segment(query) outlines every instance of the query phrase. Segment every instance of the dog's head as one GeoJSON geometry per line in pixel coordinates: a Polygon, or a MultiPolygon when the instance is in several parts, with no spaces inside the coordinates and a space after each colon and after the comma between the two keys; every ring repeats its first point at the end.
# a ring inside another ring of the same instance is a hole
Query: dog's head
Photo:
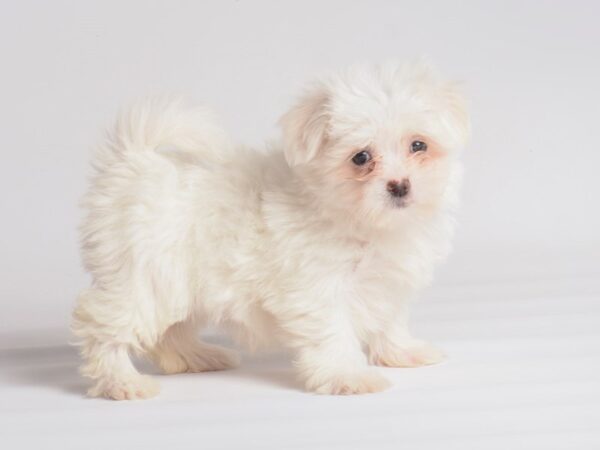
{"type": "Polygon", "coordinates": [[[457,160],[457,152],[465,145],[469,132],[469,121],[462,98],[454,83],[443,82],[427,63],[419,62],[414,64],[355,68],[328,78],[312,86],[298,104],[282,117],[285,156],[288,163],[326,208],[343,210],[362,220],[371,220],[378,223],[392,223],[405,217],[410,217],[411,212],[436,210],[450,203],[460,170],[457,160]]]}

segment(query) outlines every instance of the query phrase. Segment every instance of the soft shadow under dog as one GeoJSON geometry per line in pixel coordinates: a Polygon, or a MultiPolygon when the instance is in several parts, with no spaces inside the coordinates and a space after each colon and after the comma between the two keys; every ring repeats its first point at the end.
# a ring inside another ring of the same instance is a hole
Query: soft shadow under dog
{"type": "Polygon", "coordinates": [[[82,395],[85,391],[86,382],[78,373],[79,358],[76,349],[68,345],[36,347],[0,350],[0,377],[5,381],[14,385],[39,386],[60,390],[71,394],[82,395]]]}
{"type": "MultiPolygon", "coordinates": [[[[69,345],[57,345],[45,347],[34,347],[0,350],[0,378],[5,382],[13,385],[44,387],[82,397],[85,393],[89,382],[77,372],[80,361],[76,348],[69,345]]],[[[243,362],[239,368],[218,373],[228,379],[245,379],[297,391],[302,390],[301,384],[295,379],[288,356],[279,353],[262,355],[245,355],[243,362]]],[[[155,375],[161,375],[160,371],[150,362],[143,360],[137,360],[136,365],[145,373],[155,375]]],[[[222,344],[222,338],[207,339],[222,344]]]]}

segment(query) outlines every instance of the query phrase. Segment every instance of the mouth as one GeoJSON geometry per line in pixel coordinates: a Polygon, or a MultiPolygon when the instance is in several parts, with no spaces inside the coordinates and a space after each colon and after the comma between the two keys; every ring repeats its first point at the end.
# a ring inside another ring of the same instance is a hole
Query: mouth
{"type": "Polygon", "coordinates": [[[410,204],[411,203],[409,199],[403,198],[390,198],[392,207],[401,209],[403,208],[407,208],[410,204]]]}

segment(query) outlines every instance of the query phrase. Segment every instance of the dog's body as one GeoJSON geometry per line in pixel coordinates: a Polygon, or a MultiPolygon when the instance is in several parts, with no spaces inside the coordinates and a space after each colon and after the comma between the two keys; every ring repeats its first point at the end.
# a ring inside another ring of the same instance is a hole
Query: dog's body
{"type": "Polygon", "coordinates": [[[434,262],[446,254],[452,229],[452,215],[461,170],[456,154],[468,135],[468,119],[454,87],[441,81],[426,67],[420,64],[350,71],[316,86],[282,119],[284,147],[262,152],[233,148],[205,110],[183,110],[175,103],[146,102],[122,116],[109,143],[100,150],[95,165],[97,173],[84,203],[89,213],[82,229],[84,261],[94,280],[92,288],[81,293],[73,321],[86,363],[81,371],[96,381],[89,394],[119,399],[148,397],[158,392],[155,381],[138,373],[129,359],[130,350],[151,356],[166,373],[223,369],[237,364],[233,352],[198,341],[197,328],[207,325],[226,325],[242,343],[254,348],[277,343],[293,351],[300,375],[309,390],[322,393],[364,393],[385,389],[388,381],[367,365],[414,366],[440,361],[441,352],[411,337],[407,328],[407,302],[430,278],[434,262]]]}

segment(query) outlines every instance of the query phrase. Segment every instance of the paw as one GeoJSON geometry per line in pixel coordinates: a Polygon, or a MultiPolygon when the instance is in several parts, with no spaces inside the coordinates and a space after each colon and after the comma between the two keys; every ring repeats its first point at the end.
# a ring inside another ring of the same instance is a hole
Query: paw
{"type": "Polygon", "coordinates": [[[306,383],[306,388],[310,391],[320,394],[339,395],[347,395],[373,393],[382,391],[390,387],[391,383],[377,371],[372,369],[362,369],[356,372],[348,372],[323,378],[323,377],[314,376],[308,379],[306,383]]]}
{"type": "Polygon", "coordinates": [[[240,361],[237,353],[231,350],[216,346],[202,347],[195,353],[185,358],[187,363],[187,371],[193,373],[209,371],[215,371],[231,369],[239,366],[240,361]]]}
{"type": "Polygon", "coordinates": [[[184,353],[163,352],[158,355],[157,362],[166,374],[189,373],[194,373],[223,370],[234,368],[239,365],[239,356],[234,351],[217,346],[204,344],[188,350],[184,353]]]}
{"type": "Polygon", "coordinates": [[[445,359],[444,353],[435,347],[423,341],[414,340],[409,342],[405,345],[395,346],[389,345],[384,348],[377,351],[371,351],[369,360],[371,364],[389,367],[417,367],[439,363],[445,359]]]}
{"type": "Polygon", "coordinates": [[[156,396],[160,390],[159,383],[151,377],[143,375],[137,375],[135,376],[111,379],[107,379],[99,380],[96,385],[89,389],[88,395],[94,397],[102,397],[115,400],[133,400],[150,398],[156,396]]]}

